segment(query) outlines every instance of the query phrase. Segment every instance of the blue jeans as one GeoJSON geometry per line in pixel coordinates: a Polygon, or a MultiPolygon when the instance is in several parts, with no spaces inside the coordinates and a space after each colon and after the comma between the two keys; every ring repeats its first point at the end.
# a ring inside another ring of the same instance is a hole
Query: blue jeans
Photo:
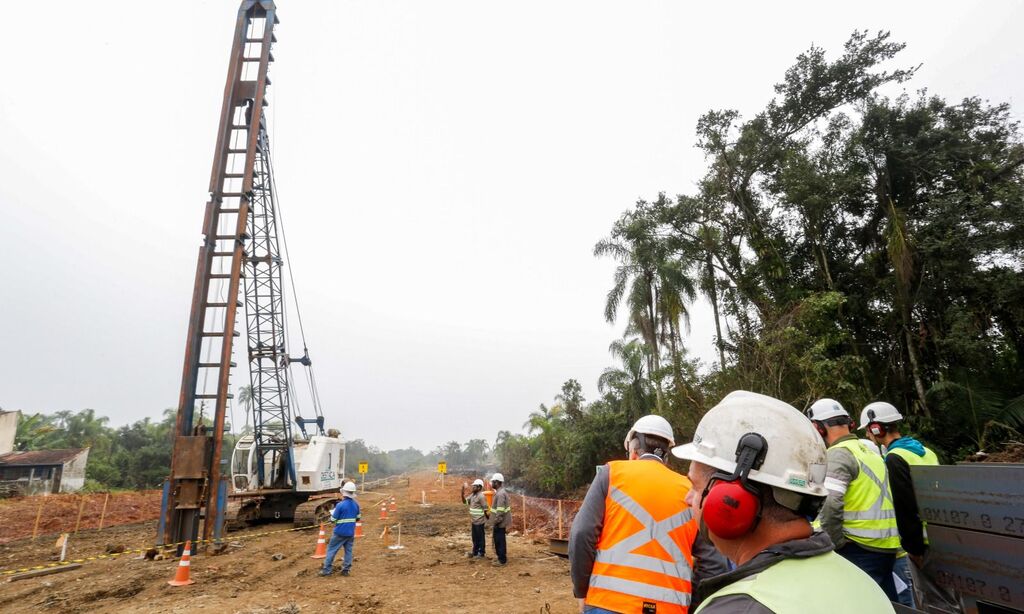
{"type": "Polygon", "coordinates": [[[914,598],[913,581],[911,574],[909,556],[904,556],[896,559],[893,572],[909,587],[897,594],[897,601],[901,604],[912,608],[916,607],[914,598]]]}
{"type": "Polygon", "coordinates": [[[354,543],[354,536],[341,536],[333,534],[328,545],[326,556],[323,567],[323,571],[330,573],[332,570],[334,560],[340,548],[344,547],[344,554],[342,571],[347,571],[351,568],[353,547],[354,543]]]}
{"type": "Polygon", "coordinates": [[[616,612],[595,606],[585,605],[583,610],[584,614],[618,614],[616,612]]]}
{"type": "Polygon", "coordinates": [[[835,552],[842,556],[866,573],[880,586],[890,601],[897,601],[893,576],[895,553],[888,553],[872,551],[862,547],[851,541],[835,552]]]}

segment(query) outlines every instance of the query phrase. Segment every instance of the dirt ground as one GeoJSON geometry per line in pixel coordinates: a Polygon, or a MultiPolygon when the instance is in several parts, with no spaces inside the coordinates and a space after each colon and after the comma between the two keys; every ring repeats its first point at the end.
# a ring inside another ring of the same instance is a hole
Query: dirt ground
{"type": "MultiPolygon", "coordinates": [[[[359,612],[575,612],[566,560],[549,554],[547,540],[513,531],[508,540],[510,564],[494,568],[489,561],[471,561],[464,554],[471,549],[468,514],[456,500],[460,480],[442,490],[426,484],[401,485],[382,492],[360,494],[366,536],[357,540],[351,577],[316,575],[321,561],[311,559],[317,535],[314,530],[291,531],[250,538],[246,535],[290,528],[290,524],[268,524],[228,535],[232,546],[218,556],[194,555],[191,566],[193,586],[170,587],[177,560],[147,561],[133,554],[111,559],[88,561],[78,570],[9,583],[0,575],[0,612],[92,612],[120,610],[130,612],[191,612],[286,613],[336,611],[359,612]],[[401,549],[389,549],[380,536],[383,527],[402,523],[401,549]],[[381,521],[378,503],[386,495],[395,495],[398,511],[381,521]],[[421,508],[422,489],[433,505],[421,508]]],[[[81,532],[70,541],[68,559],[83,558],[117,547],[140,548],[152,543],[156,532],[154,521],[81,532]]],[[[0,571],[48,563],[56,553],[53,534],[35,540],[22,539],[0,544],[0,571]]],[[[487,556],[493,560],[493,548],[488,539],[487,556]]]]}

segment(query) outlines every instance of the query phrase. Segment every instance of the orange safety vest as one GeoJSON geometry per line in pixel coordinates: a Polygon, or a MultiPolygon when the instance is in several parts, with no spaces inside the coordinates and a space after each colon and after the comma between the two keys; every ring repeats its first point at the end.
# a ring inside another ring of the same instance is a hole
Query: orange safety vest
{"type": "Polygon", "coordinates": [[[605,503],[604,519],[585,604],[626,614],[687,613],[690,602],[693,563],[692,545],[699,528],[684,498],[693,486],[688,479],[654,460],[609,461],[609,488],[605,503]]]}

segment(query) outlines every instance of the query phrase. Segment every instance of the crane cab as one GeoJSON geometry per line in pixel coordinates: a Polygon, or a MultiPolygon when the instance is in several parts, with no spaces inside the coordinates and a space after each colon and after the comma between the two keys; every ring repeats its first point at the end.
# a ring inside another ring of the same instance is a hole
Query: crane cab
{"type": "Polygon", "coordinates": [[[276,463],[274,454],[264,454],[263,481],[261,486],[255,442],[253,435],[245,435],[237,441],[231,457],[231,478],[232,490],[236,493],[257,491],[263,488],[290,488],[296,492],[309,493],[336,491],[342,486],[345,475],[346,448],[344,442],[337,437],[314,435],[305,440],[295,440],[291,448],[291,455],[294,460],[295,480],[292,484],[286,456],[275,456],[279,459],[276,463]]]}

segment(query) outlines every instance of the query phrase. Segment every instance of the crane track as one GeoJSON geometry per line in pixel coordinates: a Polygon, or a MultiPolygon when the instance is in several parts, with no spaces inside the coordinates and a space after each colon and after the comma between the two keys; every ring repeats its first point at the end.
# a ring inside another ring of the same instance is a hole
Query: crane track
{"type": "Polygon", "coordinates": [[[296,506],[293,518],[295,526],[305,526],[318,524],[329,521],[330,515],[334,507],[340,500],[340,496],[330,495],[323,495],[310,499],[296,506]]]}

